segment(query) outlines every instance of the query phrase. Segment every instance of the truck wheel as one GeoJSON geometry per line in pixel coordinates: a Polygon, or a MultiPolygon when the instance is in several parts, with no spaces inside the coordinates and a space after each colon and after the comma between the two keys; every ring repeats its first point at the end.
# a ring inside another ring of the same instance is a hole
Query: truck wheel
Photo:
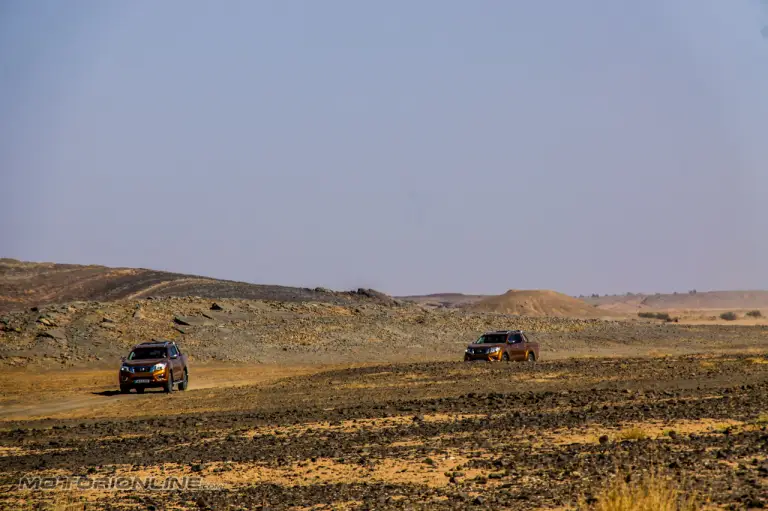
{"type": "Polygon", "coordinates": [[[188,386],[188,372],[186,368],[185,368],[183,373],[183,377],[182,382],[179,383],[178,388],[179,391],[183,391],[187,390],[188,386]]]}
{"type": "Polygon", "coordinates": [[[534,362],[536,361],[536,357],[534,353],[535,352],[529,352],[527,359],[528,362],[534,362]]]}
{"type": "Polygon", "coordinates": [[[506,352],[505,351],[502,357],[502,360],[506,362],[509,362],[510,360],[509,354],[506,352]]]}
{"type": "Polygon", "coordinates": [[[173,375],[172,371],[169,371],[169,374],[168,379],[163,388],[165,393],[169,393],[173,391],[173,375]]]}
{"type": "Polygon", "coordinates": [[[122,394],[126,394],[130,393],[130,387],[121,385],[120,388],[120,393],[122,394]]]}
{"type": "Polygon", "coordinates": [[[139,394],[143,394],[145,390],[145,388],[143,387],[138,387],[137,386],[136,391],[139,394]]]}

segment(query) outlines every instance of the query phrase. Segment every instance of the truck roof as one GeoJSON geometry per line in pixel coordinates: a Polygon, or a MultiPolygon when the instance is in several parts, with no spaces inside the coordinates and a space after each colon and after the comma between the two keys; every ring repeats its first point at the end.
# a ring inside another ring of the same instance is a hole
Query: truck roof
{"type": "Polygon", "coordinates": [[[175,344],[173,341],[165,340],[155,340],[148,342],[142,342],[134,346],[136,347],[166,347],[175,344]]]}

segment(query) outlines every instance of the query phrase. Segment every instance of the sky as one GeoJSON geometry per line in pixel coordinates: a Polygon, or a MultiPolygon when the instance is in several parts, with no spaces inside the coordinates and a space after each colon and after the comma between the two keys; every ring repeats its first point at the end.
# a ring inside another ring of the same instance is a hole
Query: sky
{"type": "Polygon", "coordinates": [[[261,1],[146,0],[4,0],[0,12],[0,258],[160,269],[250,282],[344,289],[370,287],[398,295],[438,292],[501,293],[509,289],[547,288],[573,294],[768,288],[768,143],[768,39],[760,33],[768,23],[768,5],[761,0],[529,1],[515,0],[261,1]]]}

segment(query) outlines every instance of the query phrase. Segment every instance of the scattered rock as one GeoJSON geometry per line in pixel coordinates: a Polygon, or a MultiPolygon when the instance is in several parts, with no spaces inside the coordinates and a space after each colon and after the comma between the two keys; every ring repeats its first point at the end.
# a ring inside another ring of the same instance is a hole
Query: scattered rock
{"type": "Polygon", "coordinates": [[[56,326],[56,324],[50,317],[46,316],[42,316],[36,321],[40,324],[50,327],[56,326]]]}
{"type": "Polygon", "coordinates": [[[63,341],[66,342],[67,338],[64,330],[60,328],[53,329],[39,332],[37,335],[38,338],[49,338],[61,342],[63,341]]]}

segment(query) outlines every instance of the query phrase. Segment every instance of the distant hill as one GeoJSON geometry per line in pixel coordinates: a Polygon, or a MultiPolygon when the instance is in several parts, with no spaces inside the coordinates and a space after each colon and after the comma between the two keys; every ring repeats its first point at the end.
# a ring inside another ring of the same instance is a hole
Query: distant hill
{"type": "Polygon", "coordinates": [[[215,279],[205,277],[145,269],[127,268],[112,268],[103,266],[26,262],[5,258],[0,260],[0,311],[76,301],[106,301],[152,297],[181,296],[196,296],[204,298],[219,299],[227,298],[297,302],[310,301],[344,304],[364,301],[390,305],[396,303],[391,297],[373,290],[361,289],[355,291],[337,292],[321,288],[312,289],[274,285],[265,285],[215,279]]]}
{"type": "Polygon", "coordinates": [[[493,312],[529,316],[551,316],[560,317],[591,318],[613,315],[610,311],[601,310],[579,299],[560,293],[548,290],[510,290],[502,295],[487,297],[467,307],[470,311],[479,312],[493,312]]]}
{"type": "Polygon", "coordinates": [[[645,295],[645,294],[592,297],[583,299],[585,302],[596,306],[602,309],[628,314],[643,310],[673,311],[678,310],[735,310],[768,308],[768,291],[755,290],[751,291],[716,291],[645,295]]]}

